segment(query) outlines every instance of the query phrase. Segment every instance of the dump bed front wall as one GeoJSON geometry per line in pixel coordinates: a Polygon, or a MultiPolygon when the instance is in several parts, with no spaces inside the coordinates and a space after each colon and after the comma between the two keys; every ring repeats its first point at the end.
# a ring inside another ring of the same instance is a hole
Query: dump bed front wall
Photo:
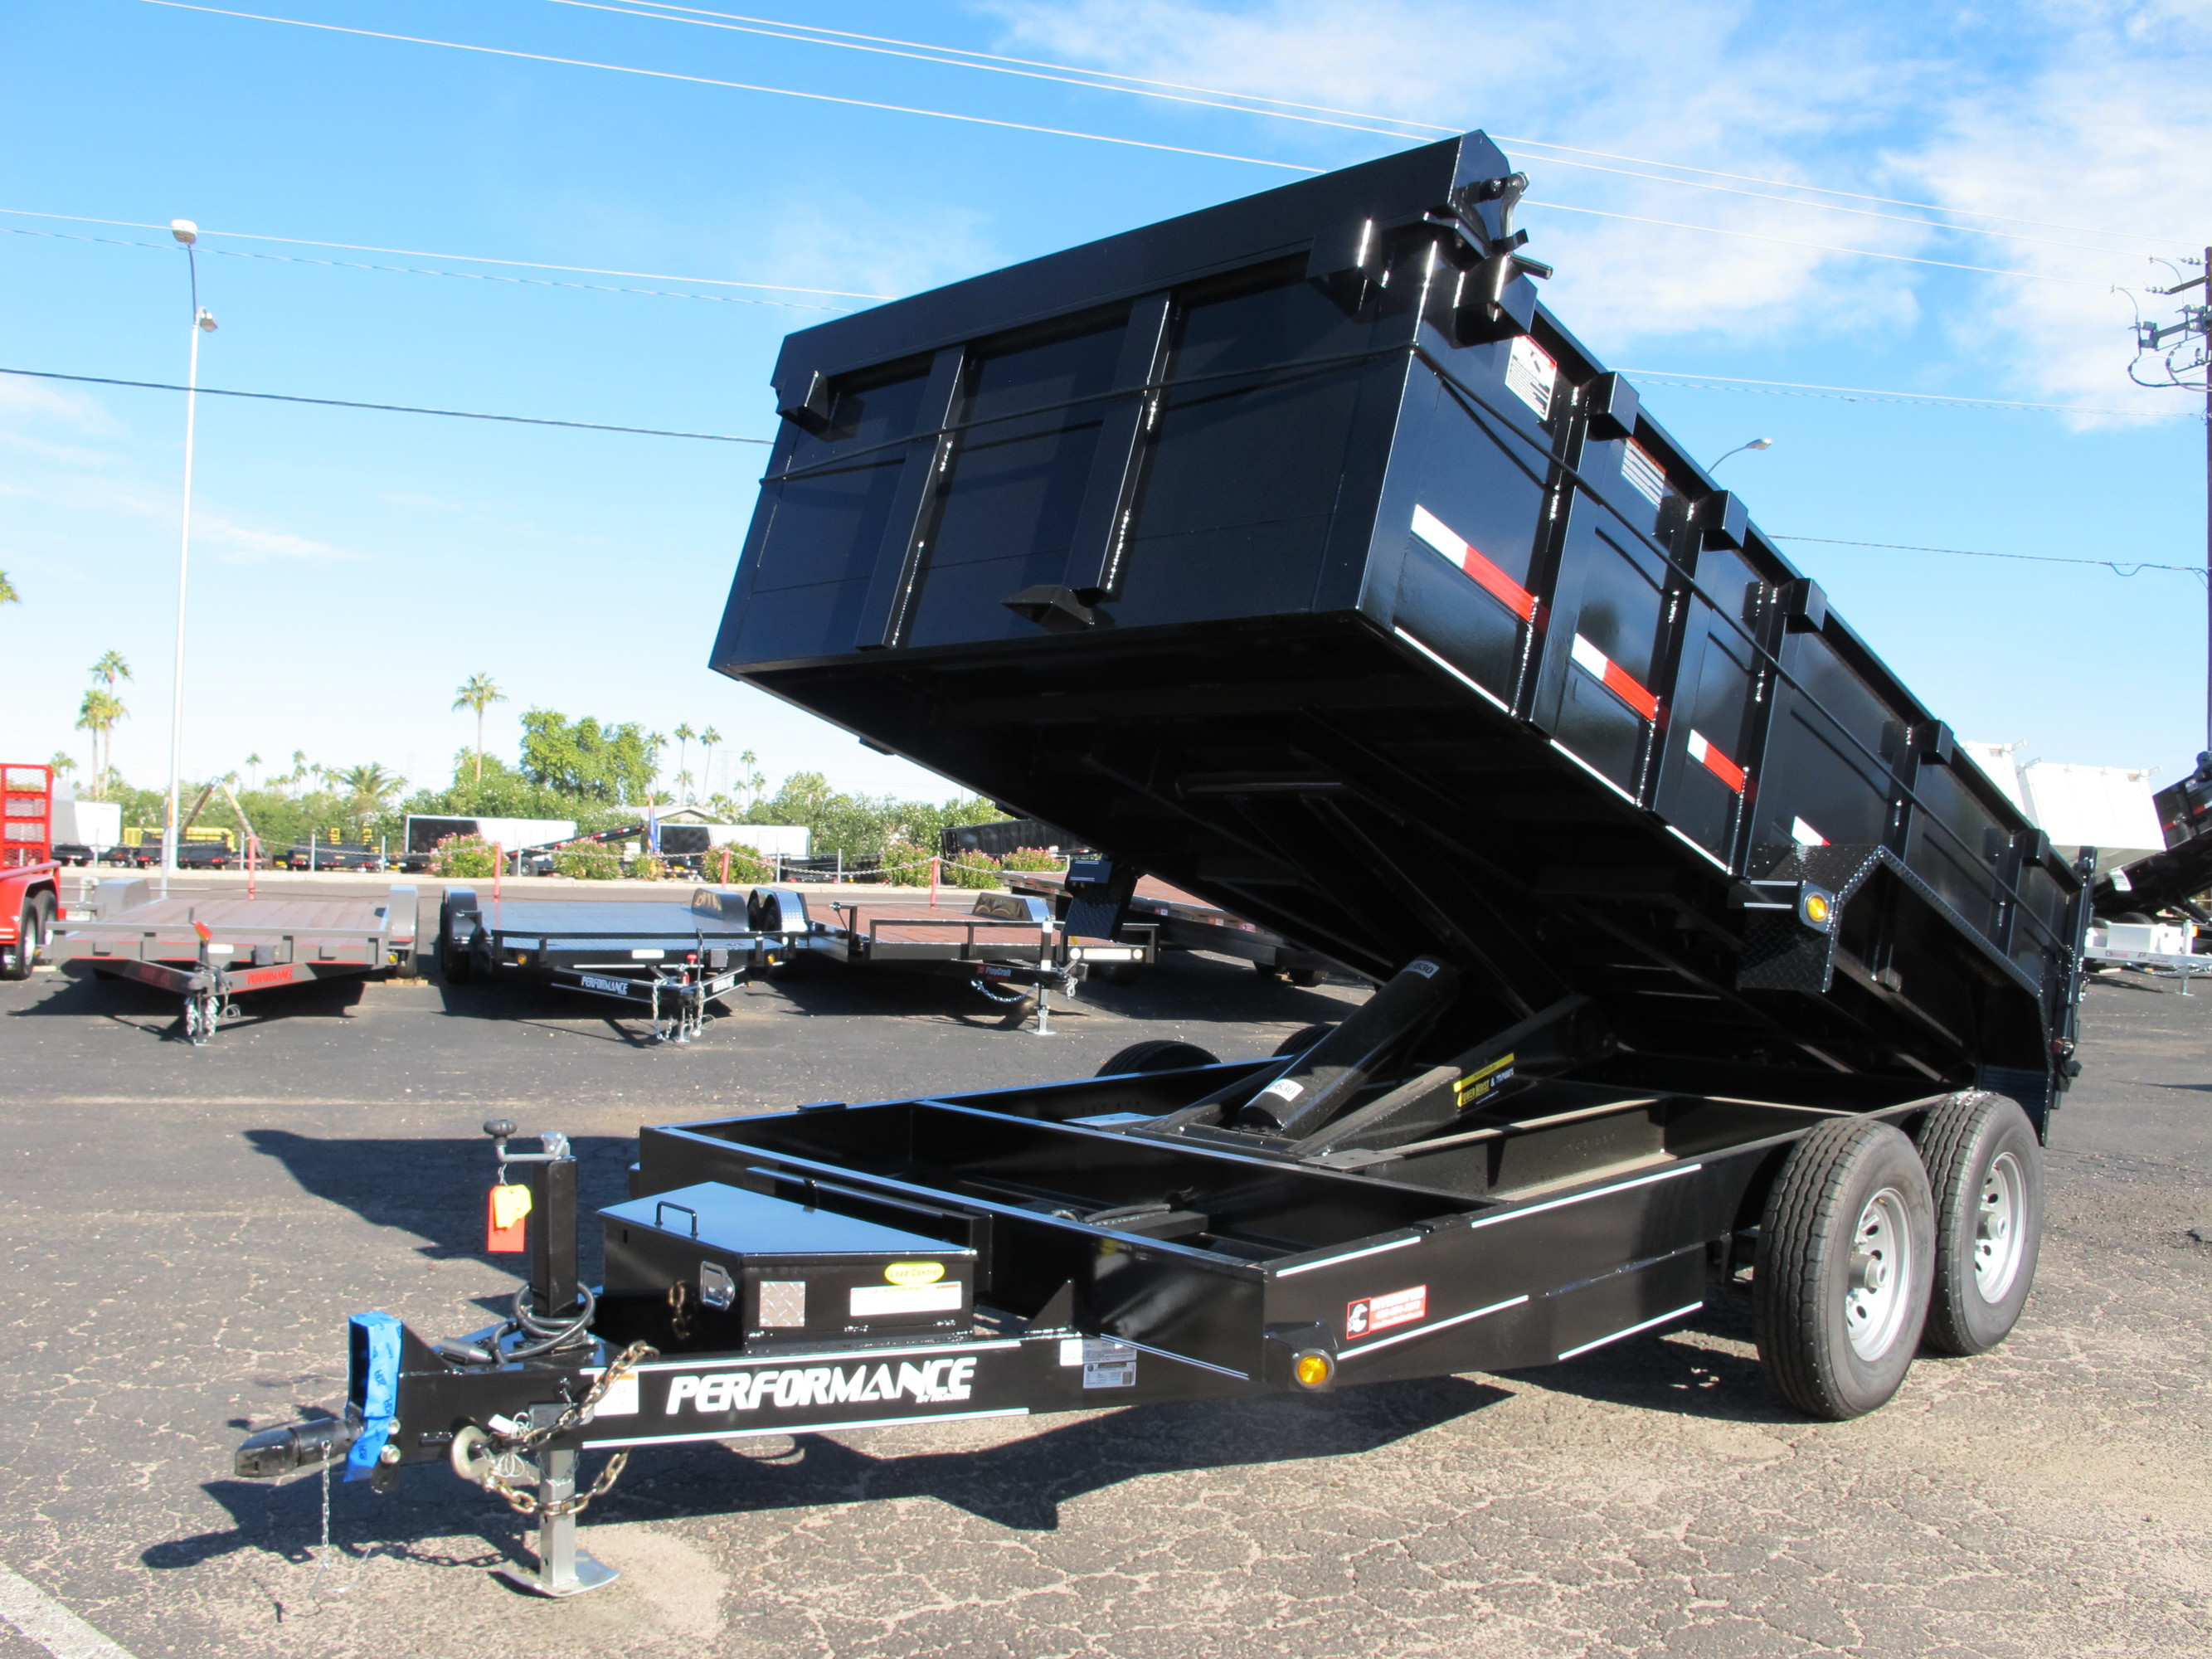
{"type": "Polygon", "coordinates": [[[1780,1063],[1862,1066],[1886,1054],[1903,1080],[1971,1082],[1990,1063],[2043,1073],[2068,1026],[2079,883],[1779,553],[1547,313],[1497,338],[1467,325],[1468,276],[1436,206],[1503,159],[1472,138],[1352,169],[793,337],[777,374],[793,421],[777,446],[714,662],[1341,960],[1385,974],[1418,949],[1489,961],[1500,1015],[1577,990],[1690,1031],[1688,1051],[1789,1051],[1780,1063]],[[1917,880],[1867,888],[1859,933],[1796,992],[1846,1005],[1814,1054],[1765,988],[1736,985],[1747,879],[1794,884],[1820,848],[1887,849],[1917,880]],[[1633,935],[1645,963],[1622,975],[1617,940],[1593,954],[1542,937],[1559,928],[1633,935]],[[1349,283],[1323,255],[1351,222],[1371,252],[1349,283]]]}

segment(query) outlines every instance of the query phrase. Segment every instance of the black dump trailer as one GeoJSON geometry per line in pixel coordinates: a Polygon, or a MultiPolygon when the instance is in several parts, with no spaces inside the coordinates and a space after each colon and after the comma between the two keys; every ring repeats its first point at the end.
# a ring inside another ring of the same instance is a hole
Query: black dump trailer
{"type": "Polygon", "coordinates": [[[1480,134],[1391,156],[890,304],[791,337],[774,376],[783,422],[711,664],[1378,981],[1344,1023],[1279,1056],[1218,1062],[1182,1045],[1143,1045],[1085,1081],[646,1128],[629,1202],[603,1212],[606,1281],[587,1293],[576,1272],[573,1164],[556,1134],[532,1168],[532,1278],[505,1325],[434,1346],[383,1315],[356,1318],[348,1417],[257,1434],[236,1455],[241,1474],[273,1475],[342,1453],[368,1477],[439,1459],[540,1516],[539,1589],[569,1594],[603,1577],[575,1552],[578,1455],[592,1449],[1287,1390],[1565,1361],[1748,1287],[1768,1375],[1799,1408],[1841,1419],[1886,1401],[1921,1345],[1966,1354],[2002,1340],[2028,1292],[2040,1223],[2039,1136],[2071,1069],[2084,887],[1805,579],[1538,300],[1511,211],[1527,182],[1480,134]]]}
{"type": "Polygon", "coordinates": [[[2201,753],[2192,773],[2155,793],[2154,799],[2165,842],[2165,849],[2106,875],[2092,890],[2092,908],[2096,917],[2144,921],[2171,911],[2201,923],[2212,920],[2201,901],[2212,884],[2212,750],[2201,753]]]}

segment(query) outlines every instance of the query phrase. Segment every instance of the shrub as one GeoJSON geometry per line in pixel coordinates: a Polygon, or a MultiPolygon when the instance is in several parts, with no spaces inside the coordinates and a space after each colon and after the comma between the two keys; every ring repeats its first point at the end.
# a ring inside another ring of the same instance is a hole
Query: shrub
{"type": "Polygon", "coordinates": [[[633,880],[659,880],[666,876],[666,866],[663,859],[650,854],[641,854],[630,862],[629,874],[633,880]]]}
{"type": "Polygon", "coordinates": [[[884,879],[889,884],[908,887],[927,887],[930,883],[930,849],[915,842],[901,838],[894,838],[886,844],[883,855],[884,879]]]}
{"type": "Polygon", "coordinates": [[[705,856],[705,871],[717,881],[733,885],[756,885],[771,883],[775,878],[775,866],[770,860],[750,848],[739,844],[731,844],[712,851],[705,856]],[[726,875],[723,874],[726,860],[726,875]]]}
{"type": "Polygon", "coordinates": [[[942,876],[945,884],[970,890],[994,890],[1000,885],[999,863],[986,854],[972,848],[942,863],[942,876]]]}
{"type": "Polygon", "coordinates": [[[1040,848],[1018,848],[1007,855],[1000,862],[1000,868],[1009,871],[1061,872],[1066,868],[1067,860],[1040,848]]]}
{"type": "Polygon", "coordinates": [[[456,836],[445,836],[436,843],[430,858],[430,874],[452,878],[489,878],[495,873],[497,861],[492,845],[480,837],[456,836]]]}
{"type": "Polygon", "coordinates": [[[616,849],[598,842],[581,842],[559,849],[554,855],[554,868],[556,874],[574,878],[589,880],[615,880],[622,876],[622,860],[616,849]]]}

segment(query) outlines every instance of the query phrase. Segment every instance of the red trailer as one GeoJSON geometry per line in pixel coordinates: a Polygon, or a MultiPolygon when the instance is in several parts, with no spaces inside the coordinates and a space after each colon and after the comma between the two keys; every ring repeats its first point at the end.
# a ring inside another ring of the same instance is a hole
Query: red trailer
{"type": "Polygon", "coordinates": [[[0,763],[0,978],[27,979],[40,951],[51,936],[59,908],[58,878],[61,866],[52,856],[52,769],[43,764],[0,763]]]}

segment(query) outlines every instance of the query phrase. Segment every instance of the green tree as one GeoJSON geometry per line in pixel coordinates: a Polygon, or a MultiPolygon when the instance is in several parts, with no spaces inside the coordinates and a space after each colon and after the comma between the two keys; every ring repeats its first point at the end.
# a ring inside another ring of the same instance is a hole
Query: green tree
{"type": "Polygon", "coordinates": [[[93,744],[92,792],[96,796],[103,793],[112,770],[112,732],[114,726],[128,713],[125,704],[109,692],[96,688],[85,692],[75,726],[91,734],[93,744]]]}
{"type": "Polygon", "coordinates": [[[465,708],[474,710],[477,719],[477,776],[481,780],[483,747],[483,724],[485,711],[491,703],[507,701],[507,697],[487,674],[473,674],[459,690],[452,708],[455,712],[465,708]]]}
{"type": "Polygon", "coordinates": [[[245,763],[248,775],[248,788],[256,787],[252,776],[263,763],[262,758],[255,752],[246,757],[245,763]]]}
{"type": "Polygon", "coordinates": [[[12,585],[4,570],[0,570],[0,605],[21,603],[20,593],[12,585]]]}
{"type": "Polygon", "coordinates": [[[698,735],[687,721],[678,726],[673,734],[679,744],[678,771],[675,781],[679,797],[688,800],[689,797],[683,793],[691,781],[688,768],[688,744],[698,735]]]}
{"type": "Polygon", "coordinates": [[[713,771],[714,750],[723,740],[720,734],[711,725],[698,734],[706,757],[702,764],[705,778],[702,792],[711,796],[713,792],[713,771]]]}
{"type": "Polygon", "coordinates": [[[745,791],[747,811],[757,804],[766,781],[757,769],[757,760],[755,753],[748,749],[741,752],[738,758],[744,775],[737,786],[745,791]]]}
{"type": "Polygon", "coordinates": [[[112,650],[106,653],[93,665],[89,673],[111,692],[119,681],[130,681],[133,677],[130,666],[119,653],[112,650]]]}
{"type": "Polygon", "coordinates": [[[74,772],[76,769],[74,759],[64,751],[57,750],[49,763],[50,769],[58,776],[74,772]]]}
{"type": "Polygon", "coordinates": [[[349,797],[350,816],[365,833],[369,821],[382,813],[390,799],[404,786],[405,779],[386,772],[379,763],[367,763],[333,775],[333,779],[349,797]]]}
{"type": "Polygon", "coordinates": [[[524,713],[521,775],[538,787],[590,802],[646,804],[650,795],[663,740],[657,733],[647,737],[635,722],[606,726],[588,716],[572,723],[556,710],[534,709],[524,713]]]}

